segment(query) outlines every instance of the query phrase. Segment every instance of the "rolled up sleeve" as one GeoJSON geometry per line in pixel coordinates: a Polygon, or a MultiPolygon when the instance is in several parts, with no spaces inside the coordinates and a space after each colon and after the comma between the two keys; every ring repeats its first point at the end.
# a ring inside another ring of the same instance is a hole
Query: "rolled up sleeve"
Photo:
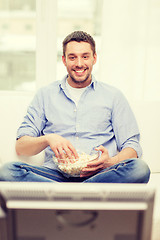
{"type": "Polygon", "coordinates": [[[118,149],[120,151],[125,148],[129,147],[134,149],[137,153],[138,157],[142,157],[142,149],[139,142],[140,138],[140,134],[136,119],[130,107],[128,102],[121,92],[119,92],[117,96],[115,98],[112,115],[112,122],[113,128],[115,135],[116,140],[118,149]]]}
{"type": "Polygon", "coordinates": [[[42,131],[44,127],[46,122],[44,113],[43,104],[43,99],[41,95],[41,91],[39,90],[32,101],[23,120],[23,121],[17,131],[17,139],[18,139],[23,136],[30,136],[37,137],[42,135],[42,131]]]}

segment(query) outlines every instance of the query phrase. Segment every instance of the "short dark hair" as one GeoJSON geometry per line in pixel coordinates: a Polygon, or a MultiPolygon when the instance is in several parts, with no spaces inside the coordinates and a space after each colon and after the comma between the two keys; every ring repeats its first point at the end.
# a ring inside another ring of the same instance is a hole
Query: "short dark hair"
{"type": "Polygon", "coordinates": [[[66,37],[63,42],[63,54],[65,57],[66,48],[67,44],[72,41],[81,42],[81,41],[84,42],[88,42],[91,46],[91,48],[93,52],[94,55],[96,52],[95,42],[92,36],[85,32],[81,31],[75,31],[73,32],[66,37]]]}

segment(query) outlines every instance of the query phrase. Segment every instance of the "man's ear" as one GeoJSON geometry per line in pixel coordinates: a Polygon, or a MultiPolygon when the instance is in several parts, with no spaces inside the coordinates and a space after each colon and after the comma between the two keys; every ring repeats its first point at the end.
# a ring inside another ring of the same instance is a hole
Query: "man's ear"
{"type": "Polygon", "coordinates": [[[94,61],[93,63],[94,65],[97,61],[97,54],[95,53],[93,57],[94,57],[94,61]]]}
{"type": "Polygon", "coordinates": [[[65,66],[66,66],[66,58],[63,54],[62,59],[62,61],[65,66]]]}

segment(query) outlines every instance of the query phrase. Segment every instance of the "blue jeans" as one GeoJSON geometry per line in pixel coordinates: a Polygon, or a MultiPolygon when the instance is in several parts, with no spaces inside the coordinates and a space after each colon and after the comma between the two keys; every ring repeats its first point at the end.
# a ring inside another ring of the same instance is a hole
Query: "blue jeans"
{"type": "Polygon", "coordinates": [[[150,171],[146,163],[139,159],[129,159],[123,161],[108,168],[104,169],[90,177],[81,178],[79,177],[65,177],[62,173],[55,169],[51,169],[44,167],[40,167],[27,164],[20,162],[11,162],[4,165],[2,167],[0,170],[0,181],[31,182],[83,182],[98,183],[96,182],[103,183],[148,183],[150,175],[150,171]]]}

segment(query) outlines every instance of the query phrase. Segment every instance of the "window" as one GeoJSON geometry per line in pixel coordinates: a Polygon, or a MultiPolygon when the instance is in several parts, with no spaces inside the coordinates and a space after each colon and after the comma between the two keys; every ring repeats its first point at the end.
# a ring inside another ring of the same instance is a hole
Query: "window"
{"type": "MultiPolygon", "coordinates": [[[[91,34],[96,41],[98,55],[100,50],[101,30],[102,0],[39,0],[1,0],[0,5],[0,80],[0,90],[16,90],[21,91],[34,90],[55,80],[60,79],[67,73],[61,59],[62,53],[62,41],[70,32],[77,30],[82,30],[91,34]]],[[[98,72],[98,61],[94,67],[95,76],[98,72]]]]}
{"type": "MultiPolygon", "coordinates": [[[[98,55],[98,57],[100,53],[101,31],[101,27],[102,5],[103,1],[101,0],[80,0],[82,1],[76,0],[58,0],[58,12],[57,35],[57,71],[56,69],[57,74],[57,78],[58,80],[62,79],[67,72],[63,64],[61,59],[62,53],[62,42],[65,37],[72,32],[78,30],[86,31],[88,33],[92,35],[96,42],[96,47],[98,55]]],[[[94,74],[97,78],[99,66],[99,62],[98,60],[94,67],[93,72],[94,70],[94,74]]]]}
{"type": "Polygon", "coordinates": [[[29,90],[35,88],[35,83],[36,75],[35,77],[36,69],[36,13],[36,0],[1,0],[0,3],[0,80],[0,90],[29,90]]]}
{"type": "Polygon", "coordinates": [[[82,30],[88,32],[95,38],[98,56],[97,63],[94,65],[93,72],[98,80],[104,81],[121,89],[128,98],[138,100],[160,100],[160,74],[159,67],[160,45],[160,33],[159,29],[160,17],[160,1],[156,0],[145,1],[143,0],[123,0],[123,4],[118,0],[80,0],[0,0],[0,90],[34,90],[53,81],[61,79],[67,73],[61,59],[62,53],[62,40],[71,32],[77,30],[82,30]]]}

